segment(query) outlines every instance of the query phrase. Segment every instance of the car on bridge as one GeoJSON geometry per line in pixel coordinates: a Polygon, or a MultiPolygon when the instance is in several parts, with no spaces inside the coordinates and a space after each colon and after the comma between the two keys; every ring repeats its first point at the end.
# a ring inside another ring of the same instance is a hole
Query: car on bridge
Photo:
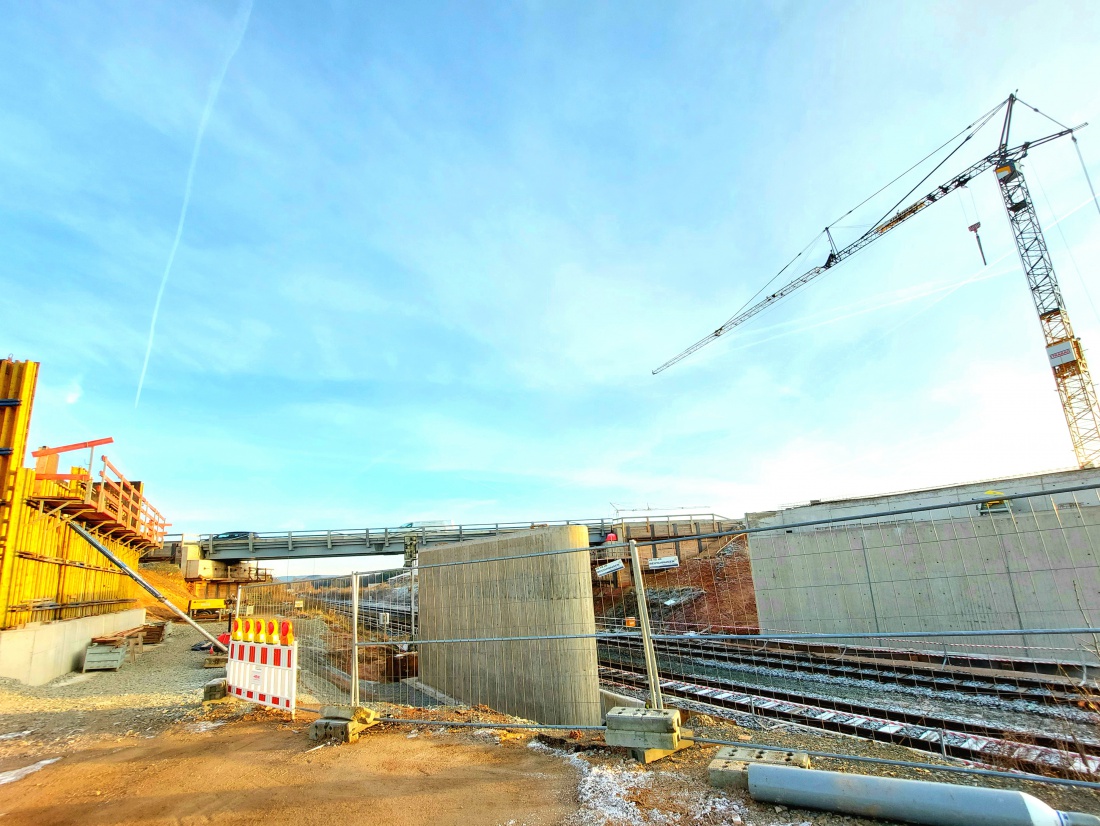
{"type": "Polygon", "coordinates": [[[231,531],[213,535],[211,538],[216,541],[221,540],[248,539],[256,537],[256,533],[247,531],[231,531]]]}

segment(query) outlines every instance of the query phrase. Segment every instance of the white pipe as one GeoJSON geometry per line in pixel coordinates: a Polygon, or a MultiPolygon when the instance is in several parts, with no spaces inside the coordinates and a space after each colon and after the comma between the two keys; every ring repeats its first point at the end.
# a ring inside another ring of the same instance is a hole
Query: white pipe
{"type": "Polygon", "coordinates": [[[173,604],[164,596],[135,572],[86,530],[70,520],[69,526],[123,572],[198,631],[222,651],[227,652],[228,648],[215,637],[205,630],[183,611],[173,604]]]}
{"type": "Polygon", "coordinates": [[[815,770],[762,763],[750,763],[748,769],[749,793],[755,800],[800,808],[819,809],[876,818],[937,826],[1100,826],[1100,818],[1086,814],[1057,811],[1031,795],[1015,791],[815,770]]]}

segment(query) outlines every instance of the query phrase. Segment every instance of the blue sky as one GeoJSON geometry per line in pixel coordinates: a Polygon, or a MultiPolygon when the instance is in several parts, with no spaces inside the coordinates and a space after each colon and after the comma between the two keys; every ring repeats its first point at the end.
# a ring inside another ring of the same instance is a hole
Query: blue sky
{"type": "MultiPolygon", "coordinates": [[[[190,207],[164,296],[140,404],[134,404],[154,302],[173,241],[198,128],[211,86],[232,47],[238,3],[0,2],[0,287],[4,303],[0,350],[43,363],[31,442],[55,444],[112,435],[108,454],[183,531],[381,526],[434,517],[468,522],[609,515],[612,505],[703,506],[731,516],[806,499],[870,493],[1072,466],[1074,460],[1028,293],[991,173],[745,327],[656,378],[649,371],[720,324],[826,225],[1012,91],[1065,122],[1094,121],[1079,139],[1094,180],[1100,180],[1100,4],[1066,3],[296,3],[256,0],[210,116],[195,168],[190,207]],[[976,213],[991,266],[983,269],[968,225],[976,213]]],[[[1071,316],[1087,348],[1100,340],[1095,277],[1100,224],[1070,142],[1037,149],[1025,169],[1044,222],[1073,212],[1047,234],[1071,316]]],[[[992,127],[944,169],[943,178],[996,147],[992,127]]],[[[842,243],[879,216],[870,209],[839,222],[842,243]]],[[[1038,117],[1019,117],[1020,139],[1049,131],[1038,117]]],[[[820,242],[802,269],[824,261],[820,242]]]]}

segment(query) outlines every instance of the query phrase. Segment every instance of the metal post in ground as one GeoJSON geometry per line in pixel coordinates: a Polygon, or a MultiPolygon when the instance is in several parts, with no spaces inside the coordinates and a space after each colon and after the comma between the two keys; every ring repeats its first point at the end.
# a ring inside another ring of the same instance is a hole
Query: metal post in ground
{"type": "Polygon", "coordinates": [[[660,687],[660,680],[652,641],[648,607],[642,573],[642,568],[635,540],[630,540],[629,544],[637,607],[638,617],[641,628],[650,698],[650,707],[657,709],[663,709],[663,702],[660,687]]]}
{"type": "Polygon", "coordinates": [[[410,638],[415,638],[417,633],[418,589],[418,558],[413,564],[410,575],[410,638]]]}
{"type": "Polygon", "coordinates": [[[353,574],[351,578],[352,649],[351,672],[351,706],[356,709],[359,705],[359,648],[358,644],[359,612],[359,574],[353,574]]]}

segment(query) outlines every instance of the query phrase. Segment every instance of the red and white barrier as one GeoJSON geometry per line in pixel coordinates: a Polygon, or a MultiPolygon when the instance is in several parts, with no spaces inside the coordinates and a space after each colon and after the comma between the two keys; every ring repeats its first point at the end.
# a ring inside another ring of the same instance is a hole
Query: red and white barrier
{"type": "Polygon", "coordinates": [[[227,664],[228,693],[241,699],[293,712],[295,708],[298,666],[297,643],[286,645],[276,645],[230,640],[227,664]]]}

